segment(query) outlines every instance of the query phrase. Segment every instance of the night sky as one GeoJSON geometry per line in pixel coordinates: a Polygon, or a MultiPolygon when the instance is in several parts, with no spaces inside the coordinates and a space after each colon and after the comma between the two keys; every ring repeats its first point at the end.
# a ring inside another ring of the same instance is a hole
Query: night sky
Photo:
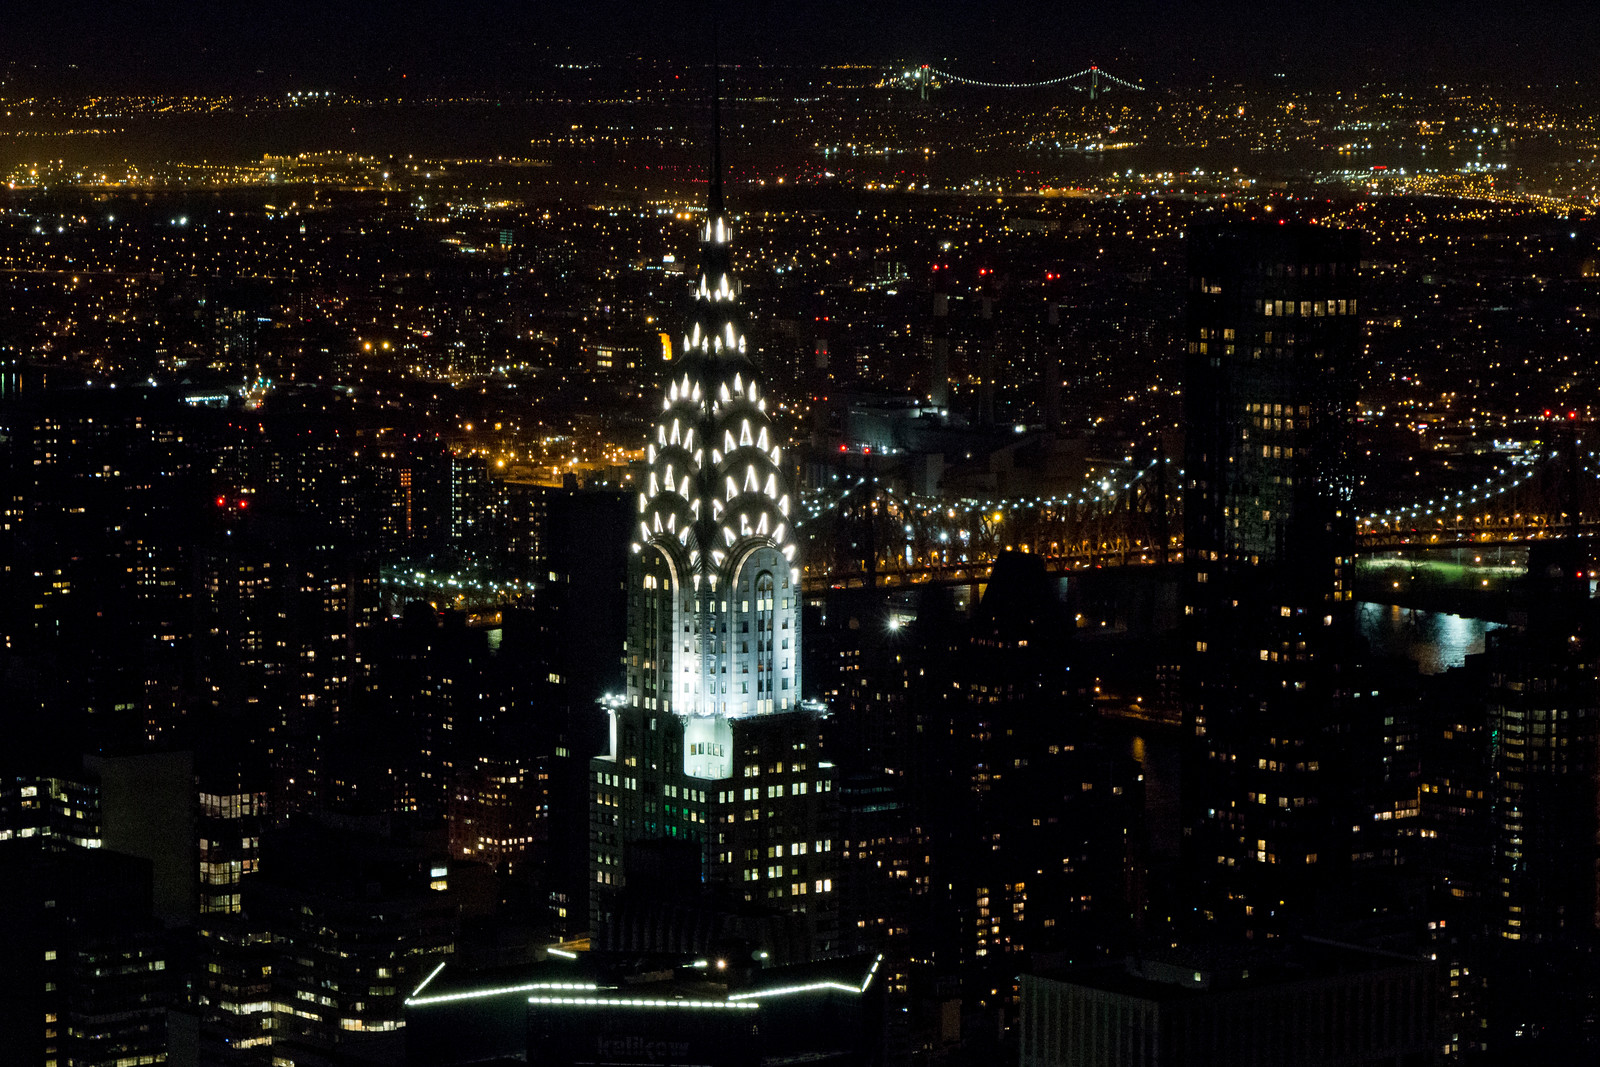
{"type": "MultiPolygon", "coordinates": [[[[747,1],[722,3],[723,53],[730,61],[777,63],[940,61],[1019,75],[1051,76],[1098,62],[1153,80],[1249,79],[1286,71],[1301,79],[1378,80],[1453,78],[1481,83],[1554,82],[1584,77],[1600,45],[1592,4],[1459,2],[1197,3],[1151,0],[1128,3],[959,3],[952,0],[878,0],[872,3],[747,1]]],[[[411,79],[505,87],[532,80],[555,59],[597,60],[643,52],[678,62],[703,62],[712,6],[702,1],[660,4],[621,0],[578,3],[461,1],[425,5],[356,0],[254,0],[248,3],[64,0],[46,4],[10,3],[0,17],[0,55],[15,85],[235,88],[312,81],[371,85],[411,79]]]]}

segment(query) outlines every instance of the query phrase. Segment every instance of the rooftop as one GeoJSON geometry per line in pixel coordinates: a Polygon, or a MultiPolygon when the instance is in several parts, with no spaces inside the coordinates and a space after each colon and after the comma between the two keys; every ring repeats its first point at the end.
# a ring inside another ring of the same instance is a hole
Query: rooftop
{"type": "Polygon", "coordinates": [[[1129,956],[1117,963],[1048,973],[1040,976],[1064,983],[1147,1000],[1172,1001],[1230,990],[1257,988],[1421,965],[1425,960],[1316,938],[1304,938],[1285,944],[1251,946],[1195,945],[1164,947],[1129,956]]]}

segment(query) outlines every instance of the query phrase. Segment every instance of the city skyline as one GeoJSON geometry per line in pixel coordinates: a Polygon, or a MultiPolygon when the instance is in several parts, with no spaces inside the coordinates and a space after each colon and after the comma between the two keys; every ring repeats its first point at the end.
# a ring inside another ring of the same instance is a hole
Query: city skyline
{"type": "Polygon", "coordinates": [[[1587,1061],[1600,1046],[1600,724],[1594,531],[1600,528],[1600,198],[1597,113],[1554,55],[1536,78],[1473,79],[1491,41],[1511,54],[1569,14],[1352,8],[1274,17],[1266,4],[1203,12],[1154,4],[1079,12],[925,6],[397,10],[380,26],[358,5],[147,11],[28,20],[15,64],[0,53],[0,899],[1,1036],[26,1064],[303,1067],[812,1062],[850,1067],[1266,1062],[1446,1065],[1587,1061]],[[917,56],[955,32],[961,55],[917,56]]]}

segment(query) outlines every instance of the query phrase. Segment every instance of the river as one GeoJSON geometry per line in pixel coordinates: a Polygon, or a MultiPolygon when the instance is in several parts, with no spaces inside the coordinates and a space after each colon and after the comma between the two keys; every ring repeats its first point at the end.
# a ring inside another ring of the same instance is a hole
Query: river
{"type": "Polygon", "coordinates": [[[1464,664],[1466,655],[1484,651],[1486,634],[1503,624],[1458,615],[1362,601],[1356,605],[1360,634],[1370,642],[1375,652],[1411,658],[1423,674],[1436,674],[1464,664]]]}

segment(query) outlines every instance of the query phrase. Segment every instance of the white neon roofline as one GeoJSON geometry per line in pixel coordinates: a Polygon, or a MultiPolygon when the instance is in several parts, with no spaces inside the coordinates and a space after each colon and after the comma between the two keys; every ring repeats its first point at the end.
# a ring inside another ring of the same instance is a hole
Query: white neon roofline
{"type": "Polygon", "coordinates": [[[406,1006],[414,1006],[483,998],[543,989],[576,990],[595,990],[599,988],[595,983],[526,983],[521,985],[471,990],[428,997],[419,997],[414,994],[405,1001],[406,1006]]]}

